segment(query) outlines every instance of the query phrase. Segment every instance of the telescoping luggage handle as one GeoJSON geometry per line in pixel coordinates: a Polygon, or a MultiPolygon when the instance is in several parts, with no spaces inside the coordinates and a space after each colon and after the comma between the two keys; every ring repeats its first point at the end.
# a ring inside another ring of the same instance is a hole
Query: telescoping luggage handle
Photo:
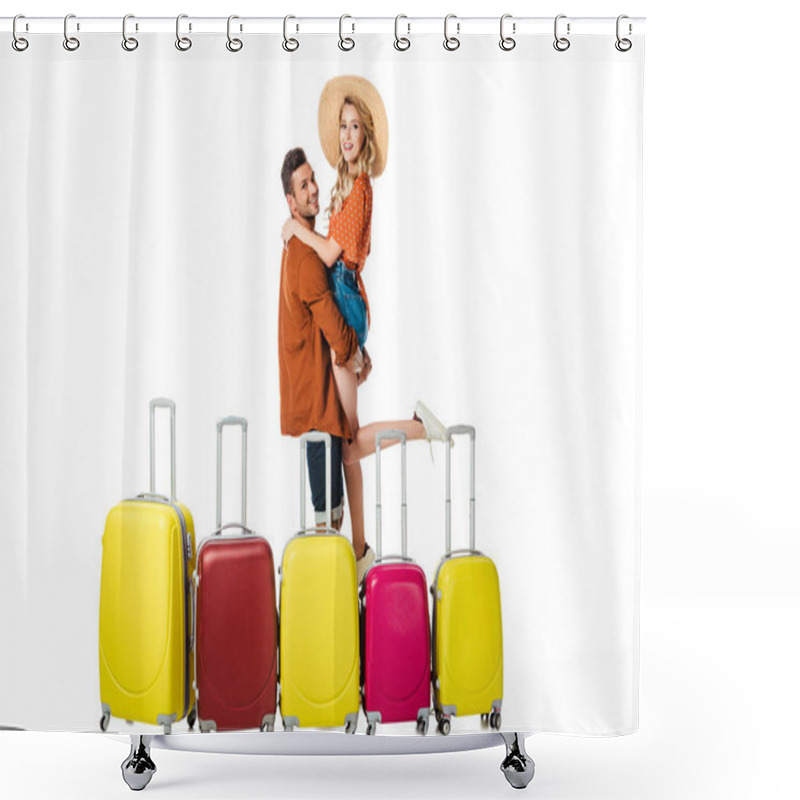
{"type": "Polygon", "coordinates": [[[170,413],[170,501],[174,503],[176,498],[176,445],[175,422],[175,404],[173,400],[166,398],[155,398],[150,401],[150,494],[155,496],[155,408],[168,408],[170,413]]]}
{"type": "Polygon", "coordinates": [[[220,534],[224,530],[232,528],[239,528],[243,534],[253,533],[246,526],[247,488],[247,434],[248,424],[246,419],[236,416],[229,416],[217,421],[217,460],[216,483],[216,529],[214,535],[220,534]],[[242,432],[241,459],[241,483],[242,487],[241,502],[241,523],[234,523],[222,524],[222,455],[223,429],[227,426],[240,427],[242,432]]]}
{"type": "Polygon", "coordinates": [[[453,436],[462,434],[470,436],[470,550],[475,552],[475,427],[467,425],[458,425],[447,428],[445,432],[446,438],[446,554],[453,552],[451,546],[451,448],[450,443],[453,436]]]}
{"type": "Polygon", "coordinates": [[[332,495],[331,486],[332,442],[330,434],[322,432],[313,431],[300,436],[300,526],[301,532],[309,531],[306,527],[306,452],[308,443],[321,442],[325,443],[325,461],[326,529],[336,533],[332,526],[332,495]]]}
{"type": "Polygon", "coordinates": [[[376,537],[377,559],[382,560],[382,514],[381,491],[381,445],[383,441],[390,441],[399,440],[401,447],[401,560],[407,560],[407,524],[406,461],[406,446],[407,438],[404,432],[396,430],[379,432],[376,436],[376,537]]]}

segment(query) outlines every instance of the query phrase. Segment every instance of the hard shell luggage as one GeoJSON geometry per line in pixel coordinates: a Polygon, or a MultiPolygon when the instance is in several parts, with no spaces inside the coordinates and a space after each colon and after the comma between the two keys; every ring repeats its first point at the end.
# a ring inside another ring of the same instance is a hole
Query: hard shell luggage
{"type": "Polygon", "coordinates": [[[99,666],[102,713],[100,728],[106,730],[112,717],[164,726],[165,733],[169,733],[173,723],[188,715],[190,728],[194,720],[193,669],[193,629],[192,576],[195,560],[194,522],[188,508],[175,500],[175,404],[171,399],[153,399],[150,404],[150,492],[117,504],[107,516],[103,538],[99,625],[99,666]],[[171,486],[169,498],[155,494],[155,408],[168,408],[170,412],[171,486]]]}
{"type": "Polygon", "coordinates": [[[331,439],[328,434],[312,432],[300,438],[301,530],[287,544],[284,550],[281,569],[280,608],[280,704],[284,728],[345,726],[346,733],[355,733],[359,710],[359,622],[355,556],[349,541],[331,527],[331,439]],[[326,527],[306,529],[305,524],[305,451],[307,442],[324,441],[326,450],[326,527]]]}
{"type": "Polygon", "coordinates": [[[407,556],[406,455],[406,435],[399,431],[386,431],[376,435],[376,537],[377,559],[366,574],[361,594],[363,641],[362,661],[363,671],[363,708],[368,721],[367,734],[375,734],[378,723],[416,721],[418,733],[427,733],[430,711],[431,676],[430,631],[427,582],[423,569],[407,556]],[[382,555],[381,455],[381,442],[398,438],[401,443],[401,555],[382,555]]]}
{"type": "Polygon", "coordinates": [[[277,617],[273,553],[268,541],[246,527],[247,421],[239,417],[228,417],[217,422],[217,508],[216,529],[199,547],[195,579],[197,623],[196,659],[198,720],[201,732],[257,728],[273,731],[277,704],[277,617]],[[227,426],[239,426],[242,432],[242,484],[241,523],[222,524],[222,451],[223,429],[227,426]]]}
{"type": "Polygon", "coordinates": [[[503,689],[503,655],[502,622],[499,580],[496,568],[491,559],[475,549],[475,428],[461,424],[447,429],[446,528],[446,552],[439,564],[431,591],[434,599],[433,628],[433,671],[434,704],[439,732],[449,734],[451,717],[478,714],[496,730],[500,730],[503,689]],[[451,439],[458,434],[470,435],[470,549],[452,551],[451,543],[451,439]]]}

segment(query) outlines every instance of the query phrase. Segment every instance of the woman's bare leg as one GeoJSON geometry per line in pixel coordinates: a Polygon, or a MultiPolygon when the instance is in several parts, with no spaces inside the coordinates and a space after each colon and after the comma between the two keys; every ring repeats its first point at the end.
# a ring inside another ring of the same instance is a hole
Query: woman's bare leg
{"type": "MultiPolygon", "coordinates": [[[[343,460],[346,468],[348,463],[357,463],[363,458],[375,452],[375,438],[377,433],[389,430],[398,430],[404,432],[408,441],[426,438],[425,430],[422,422],[416,419],[373,422],[363,427],[359,427],[351,444],[343,450],[343,460]]],[[[382,448],[395,444],[398,440],[393,440],[382,444],[382,448]]]]}
{"type": "Polygon", "coordinates": [[[364,555],[366,546],[364,522],[363,489],[363,477],[360,462],[356,461],[355,463],[343,465],[348,502],[350,506],[352,535],[353,548],[357,559],[364,555]]]}
{"type": "MultiPolygon", "coordinates": [[[[343,443],[343,466],[348,502],[350,507],[353,549],[358,559],[365,553],[364,505],[363,500],[363,475],[360,463],[361,459],[374,453],[376,448],[375,438],[378,433],[389,430],[398,430],[405,433],[408,441],[426,439],[425,427],[418,418],[399,420],[374,422],[362,428],[359,423],[357,409],[357,375],[346,367],[336,365],[336,359],[332,349],[332,366],[334,378],[342,405],[347,417],[354,437],[352,443],[343,443]]],[[[397,444],[395,440],[386,442],[385,447],[397,444]]]]}
{"type": "MultiPolygon", "coordinates": [[[[350,508],[353,549],[357,559],[364,555],[366,543],[365,538],[363,492],[363,476],[359,459],[352,460],[348,455],[350,445],[346,441],[343,445],[343,466],[348,503],[350,508]]],[[[358,433],[359,427],[357,409],[357,376],[345,366],[337,366],[333,357],[333,372],[340,399],[354,436],[358,433]]]]}

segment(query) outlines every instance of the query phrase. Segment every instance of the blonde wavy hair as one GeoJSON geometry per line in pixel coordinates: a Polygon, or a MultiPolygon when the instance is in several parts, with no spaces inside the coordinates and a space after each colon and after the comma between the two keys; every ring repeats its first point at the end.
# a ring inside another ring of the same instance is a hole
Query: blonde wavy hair
{"type": "Polygon", "coordinates": [[[357,169],[354,175],[349,172],[348,167],[340,148],[336,166],[337,176],[331,195],[331,201],[327,211],[329,217],[341,210],[344,201],[349,195],[353,187],[355,177],[364,171],[371,179],[376,155],[374,122],[370,109],[359,97],[347,95],[343,100],[339,115],[339,120],[345,105],[351,105],[356,109],[361,119],[365,136],[363,146],[356,163],[357,169]]]}

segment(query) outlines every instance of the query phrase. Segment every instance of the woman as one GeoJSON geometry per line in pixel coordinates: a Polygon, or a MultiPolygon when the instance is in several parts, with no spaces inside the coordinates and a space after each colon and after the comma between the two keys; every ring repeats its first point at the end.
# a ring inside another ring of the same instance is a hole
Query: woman
{"type": "Polygon", "coordinates": [[[328,81],[321,95],[318,121],[320,140],[326,157],[337,173],[328,210],[330,219],[328,237],[323,236],[302,226],[291,218],[284,224],[283,237],[286,243],[293,235],[315,250],[328,269],[329,285],[344,319],[355,331],[364,354],[365,368],[358,376],[332,359],[335,383],[353,435],[352,439],[344,444],[343,458],[346,489],[351,511],[353,545],[357,560],[358,580],[362,579],[375,557],[364,536],[363,481],[360,459],[375,452],[375,435],[382,430],[402,430],[408,439],[444,440],[445,426],[419,401],[412,419],[371,423],[361,428],[357,411],[357,390],[372,368],[365,346],[370,322],[369,308],[362,273],[370,250],[372,207],[372,178],[381,175],[385,167],[388,142],[388,125],[383,103],[375,87],[368,80],[354,76],[342,76],[328,81]]]}

